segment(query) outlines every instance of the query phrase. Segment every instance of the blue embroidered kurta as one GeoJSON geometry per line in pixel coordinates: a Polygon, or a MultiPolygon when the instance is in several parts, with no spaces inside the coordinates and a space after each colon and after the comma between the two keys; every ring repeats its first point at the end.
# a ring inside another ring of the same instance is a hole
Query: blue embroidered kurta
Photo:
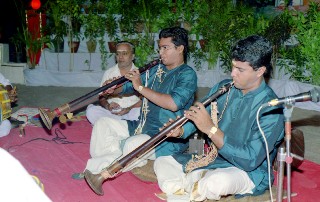
{"type": "MultiPolygon", "coordinates": [[[[246,171],[255,185],[253,192],[254,196],[263,193],[268,187],[268,169],[265,145],[263,138],[258,128],[256,120],[256,115],[258,110],[261,105],[277,97],[271,88],[263,81],[258,88],[244,95],[240,90],[233,87],[230,92],[228,104],[220,122],[218,123],[219,127],[224,133],[224,144],[222,148],[218,150],[219,154],[215,161],[203,168],[222,168],[234,166],[246,171]]],[[[267,139],[270,156],[271,164],[275,157],[277,152],[277,148],[284,137],[284,120],[282,107],[266,107],[261,110],[259,114],[259,123],[267,139]]],[[[217,105],[219,114],[218,117],[220,117],[226,102],[228,92],[217,98],[217,105]]],[[[183,165],[183,169],[190,159],[190,155],[178,155],[173,157],[183,165]]],[[[191,133],[196,130],[195,126],[189,121],[184,127],[184,132],[188,130],[188,134],[185,132],[184,137],[191,133]]],[[[231,80],[224,80],[212,88],[209,94],[210,95],[217,91],[219,87],[231,80]]],[[[205,108],[210,114],[210,105],[205,108]]],[[[272,183],[274,179],[272,171],[271,174],[272,183]]]]}
{"type": "MultiPolygon", "coordinates": [[[[177,116],[183,116],[184,110],[188,110],[194,101],[195,93],[197,89],[197,77],[195,71],[189,66],[184,64],[174,69],[169,70],[162,64],[162,69],[164,72],[161,79],[155,78],[158,67],[154,67],[149,70],[149,77],[147,87],[152,89],[160,93],[170,94],[178,108],[178,110],[174,112],[167,109],[162,108],[149,101],[148,102],[148,111],[147,115],[146,122],[142,130],[142,134],[147,134],[151,137],[159,133],[159,128],[163,127],[163,124],[169,121],[169,118],[176,119],[177,116]]],[[[184,151],[187,147],[186,141],[182,140],[177,141],[173,142],[168,140],[159,145],[156,149],[156,156],[170,155],[184,151]]],[[[132,135],[134,134],[134,130],[138,127],[140,121],[127,121],[129,129],[129,133],[132,135]]],[[[131,82],[127,82],[123,87],[122,94],[133,92],[134,90],[131,82]]],[[[143,84],[146,82],[144,73],[141,77],[143,84]]],[[[141,111],[141,117],[144,112],[141,111]]]]}

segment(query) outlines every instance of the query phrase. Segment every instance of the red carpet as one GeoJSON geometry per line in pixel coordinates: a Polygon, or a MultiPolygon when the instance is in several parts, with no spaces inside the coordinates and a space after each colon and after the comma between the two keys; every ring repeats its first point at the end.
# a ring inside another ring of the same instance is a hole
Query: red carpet
{"type": "MultiPolygon", "coordinates": [[[[84,180],[75,180],[71,178],[72,173],[77,172],[81,172],[84,168],[89,157],[89,144],[92,127],[86,120],[82,120],[64,125],[60,124],[56,124],[51,131],[39,127],[29,126],[25,127],[25,137],[19,137],[19,129],[13,129],[9,135],[0,139],[0,146],[7,150],[23,164],[30,174],[35,175],[44,183],[45,193],[55,202],[79,202],[120,201],[161,201],[153,194],[161,192],[156,183],[145,182],[140,180],[130,172],[122,174],[113,180],[105,182],[103,185],[105,196],[98,196],[89,188],[84,180]]],[[[293,197],[291,201],[302,202],[315,201],[320,190],[320,179],[319,175],[320,171],[320,165],[305,160],[299,168],[301,170],[292,172],[292,192],[297,193],[297,196],[293,197]]],[[[286,179],[283,183],[286,184],[286,179]]]]}
{"type": "Polygon", "coordinates": [[[19,129],[13,129],[9,135],[0,139],[0,146],[8,151],[22,163],[29,173],[38,177],[44,185],[45,192],[53,202],[78,202],[120,201],[161,201],[153,194],[160,192],[157,184],[142,181],[131,173],[125,173],[110,181],[106,181],[103,185],[105,196],[97,196],[89,187],[84,180],[75,180],[71,178],[72,173],[77,172],[81,172],[85,168],[86,162],[89,157],[89,144],[92,127],[87,121],[79,121],[73,122],[67,125],[56,124],[51,131],[47,131],[43,128],[28,126],[25,129],[25,137],[19,137],[19,129]]]}
{"type": "MultiPolygon", "coordinates": [[[[303,163],[299,166],[298,170],[293,171],[291,175],[291,192],[293,193],[297,193],[297,196],[292,197],[290,201],[297,202],[311,202],[320,201],[318,198],[319,197],[320,189],[320,165],[310,161],[304,159],[303,163]]],[[[285,177],[284,182],[284,189],[286,190],[286,184],[287,179],[285,177]]],[[[288,200],[283,200],[286,201],[288,200]]]]}

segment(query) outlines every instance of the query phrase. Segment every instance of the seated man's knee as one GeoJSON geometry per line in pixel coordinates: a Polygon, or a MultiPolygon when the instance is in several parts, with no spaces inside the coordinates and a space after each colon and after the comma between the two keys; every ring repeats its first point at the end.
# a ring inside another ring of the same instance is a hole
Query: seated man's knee
{"type": "Polygon", "coordinates": [[[219,195],[219,196],[227,194],[229,194],[230,190],[232,192],[230,189],[233,185],[234,184],[234,180],[232,176],[226,173],[222,172],[218,172],[214,173],[207,173],[204,178],[202,178],[199,182],[199,189],[207,189],[208,192],[211,192],[215,194],[213,195],[219,195]]]}
{"type": "Polygon", "coordinates": [[[91,104],[87,107],[86,112],[86,116],[89,122],[93,124],[93,122],[97,121],[96,120],[95,115],[95,106],[91,104]]]}
{"type": "Polygon", "coordinates": [[[154,163],[154,169],[156,176],[157,174],[158,184],[159,186],[162,191],[168,194],[172,194],[178,191],[179,190],[184,188],[184,178],[185,174],[183,173],[182,169],[176,167],[175,161],[173,157],[171,156],[161,156],[157,158],[156,159],[154,163]]]}
{"type": "Polygon", "coordinates": [[[156,158],[154,162],[154,169],[155,171],[157,167],[158,168],[166,164],[165,162],[167,162],[169,158],[173,158],[170,156],[160,156],[156,158]]]}
{"type": "Polygon", "coordinates": [[[126,140],[126,144],[124,144],[130,147],[135,146],[139,146],[145,142],[149,139],[150,139],[150,136],[146,135],[134,135],[136,136],[131,136],[126,140]]]}
{"type": "Polygon", "coordinates": [[[125,142],[123,150],[125,154],[126,153],[129,151],[132,151],[141,145],[149,139],[150,139],[150,136],[146,135],[137,135],[133,136],[130,136],[125,142]]]}

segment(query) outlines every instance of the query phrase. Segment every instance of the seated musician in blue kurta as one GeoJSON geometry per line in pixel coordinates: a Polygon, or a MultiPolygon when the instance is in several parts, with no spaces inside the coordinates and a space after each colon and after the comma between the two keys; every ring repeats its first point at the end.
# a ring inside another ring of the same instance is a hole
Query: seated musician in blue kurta
{"type": "MultiPolygon", "coordinates": [[[[262,37],[254,35],[239,41],[232,49],[232,70],[231,74],[232,80],[225,80],[213,86],[208,96],[212,94],[227,83],[233,82],[233,86],[225,93],[219,97],[210,105],[205,107],[202,103],[198,102],[185,112],[184,116],[190,120],[184,126],[171,131],[167,136],[186,138],[197,129],[206,134],[211,146],[209,151],[206,155],[200,156],[184,154],[160,157],[155,160],[154,169],[157,176],[159,186],[169,199],[183,198],[189,201],[202,201],[206,199],[219,200],[221,196],[233,194],[237,196],[250,194],[254,195],[263,194],[269,185],[268,172],[268,167],[271,167],[267,160],[267,152],[264,140],[257,123],[256,117],[258,109],[265,103],[276,98],[276,93],[265,83],[265,77],[269,76],[272,70],[271,64],[272,46],[270,42],[262,37]]],[[[275,157],[278,147],[284,136],[284,119],[281,107],[263,107],[259,114],[259,122],[267,141],[271,163],[275,157]]],[[[271,171],[271,185],[274,177],[271,171]]]]}
{"type": "MultiPolygon", "coordinates": [[[[86,169],[94,174],[100,173],[105,168],[118,159],[126,155],[159,132],[159,128],[171,118],[182,116],[185,110],[189,109],[194,101],[195,93],[197,89],[197,77],[195,71],[189,66],[186,63],[188,51],[188,35],[185,29],[178,27],[163,29],[159,35],[159,51],[161,62],[146,73],[140,75],[138,70],[129,71],[124,77],[131,81],[118,88],[113,92],[110,88],[107,93],[115,93],[127,94],[135,91],[139,93],[143,96],[143,102],[139,121],[114,120],[110,118],[104,117],[98,120],[95,124],[93,128],[90,145],[90,153],[91,157],[87,163],[86,169]]],[[[147,155],[143,156],[147,159],[142,159],[129,167],[125,168],[124,172],[138,166],[142,166],[146,164],[148,159],[154,159],[158,156],[165,155],[170,155],[184,151],[187,147],[187,141],[182,140],[178,141],[166,141],[160,144],[147,155]]],[[[109,177],[108,172],[102,172],[105,178],[109,177]]]]}

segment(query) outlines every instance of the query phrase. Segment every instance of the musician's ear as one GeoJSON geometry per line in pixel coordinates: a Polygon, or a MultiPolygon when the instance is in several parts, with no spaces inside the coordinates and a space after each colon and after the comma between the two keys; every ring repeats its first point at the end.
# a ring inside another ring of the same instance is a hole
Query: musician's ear
{"type": "Polygon", "coordinates": [[[133,54],[132,57],[132,61],[136,60],[135,59],[135,54],[133,54]]]}
{"type": "Polygon", "coordinates": [[[264,72],[267,71],[265,66],[260,67],[258,70],[257,68],[258,75],[256,76],[260,77],[264,75],[262,74],[266,73],[264,72]]]}
{"type": "Polygon", "coordinates": [[[177,47],[177,49],[182,55],[185,47],[182,45],[181,45],[177,47]]]}

